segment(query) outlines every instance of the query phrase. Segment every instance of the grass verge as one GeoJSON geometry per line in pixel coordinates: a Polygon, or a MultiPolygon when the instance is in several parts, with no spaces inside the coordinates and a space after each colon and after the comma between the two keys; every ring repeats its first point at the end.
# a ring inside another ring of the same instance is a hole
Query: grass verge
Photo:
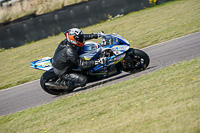
{"type": "Polygon", "coordinates": [[[55,102],[12,114],[8,116],[1,116],[0,121],[0,132],[4,133],[7,132],[18,132],[22,133],[33,132],[64,132],[80,132],[84,133],[89,132],[140,132],[140,133],[153,132],[158,133],[165,132],[184,133],[182,132],[193,133],[198,133],[200,130],[200,117],[199,113],[200,107],[200,94],[199,90],[200,82],[200,58],[165,68],[161,70],[113,85],[85,93],[79,94],[75,94],[72,96],[58,100],[55,102]]]}
{"type": "MultiPolygon", "coordinates": [[[[103,30],[106,33],[117,33],[123,36],[131,43],[131,47],[137,48],[141,48],[172,39],[191,33],[195,32],[200,30],[200,5],[199,0],[179,0],[166,3],[166,4],[143,10],[136,12],[131,13],[122,17],[91,26],[81,29],[86,33],[98,32],[103,30]]],[[[45,39],[25,45],[20,47],[7,50],[3,50],[0,53],[0,89],[3,89],[36,79],[40,78],[43,71],[34,70],[29,67],[29,63],[39,58],[48,56],[52,56],[59,42],[64,39],[63,32],[62,34],[45,39]]]]}

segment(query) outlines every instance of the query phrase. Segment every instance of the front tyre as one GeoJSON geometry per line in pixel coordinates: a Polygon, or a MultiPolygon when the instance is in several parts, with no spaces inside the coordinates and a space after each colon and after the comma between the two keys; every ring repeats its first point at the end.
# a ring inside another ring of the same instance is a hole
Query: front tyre
{"type": "Polygon", "coordinates": [[[53,89],[51,88],[46,84],[50,83],[55,82],[59,79],[58,78],[54,72],[50,72],[46,71],[41,77],[40,82],[40,84],[43,90],[48,93],[54,95],[61,95],[66,93],[70,91],[67,89],[53,89]]]}
{"type": "Polygon", "coordinates": [[[137,49],[133,49],[131,48],[129,52],[128,52],[126,57],[124,59],[122,63],[123,68],[122,70],[124,71],[133,73],[136,72],[143,70],[147,68],[150,62],[150,58],[149,57],[144,51],[137,49]]]}

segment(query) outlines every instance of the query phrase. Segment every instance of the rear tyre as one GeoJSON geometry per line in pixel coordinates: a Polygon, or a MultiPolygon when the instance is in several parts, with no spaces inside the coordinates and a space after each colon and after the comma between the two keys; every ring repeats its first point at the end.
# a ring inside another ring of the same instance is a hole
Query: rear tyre
{"type": "Polygon", "coordinates": [[[122,63],[123,70],[122,68],[123,72],[124,71],[133,73],[136,72],[143,70],[147,68],[150,62],[150,58],[149,57],[144,51],[138,49],[134,49],[130,48],[132,49],[127,53],[127,55],[124,59],[122,63]]]}
{"type": "Polygon", "coordinates": [[[46,83],[53,82],[53,83],[57,81],[58,79],[58,78],[54,72],[50,72],[46,71],[41,77],[40,82],[40,84],[43,90],[48,93],[54,95],[60,95],[68,93],[73,91],[73,89],[53,89],[46,85],[46,83]]]}

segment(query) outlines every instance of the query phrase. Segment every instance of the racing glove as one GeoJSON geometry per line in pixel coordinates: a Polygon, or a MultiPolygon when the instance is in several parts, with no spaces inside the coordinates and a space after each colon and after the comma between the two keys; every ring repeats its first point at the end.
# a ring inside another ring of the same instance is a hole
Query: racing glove
{"type": "Polygon", "coordinates": [[[97,65],[102,64],[102,65],[106,63],[108,59],[106,58],[108,57],[103,57],[95,61],[95,65],[97,65]]]}
{"type": "Polygon", "coordinates": [[[101,31],[97,33],[98,37],[102,37],[100,36],[104,35],[104,31],[101,31]]]}

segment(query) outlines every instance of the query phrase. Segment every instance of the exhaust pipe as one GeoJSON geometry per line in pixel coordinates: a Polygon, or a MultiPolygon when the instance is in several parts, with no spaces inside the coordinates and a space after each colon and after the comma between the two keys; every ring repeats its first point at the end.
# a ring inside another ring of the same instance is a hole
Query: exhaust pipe
{"type": "Polygon", "coordinates": [[[46,84],[44,85],[50,89],[69,89],[68,86],[60,85],[61,84],[56,84],[53,82],[47,82],[48,83],[44,83],[46,84]]]}

